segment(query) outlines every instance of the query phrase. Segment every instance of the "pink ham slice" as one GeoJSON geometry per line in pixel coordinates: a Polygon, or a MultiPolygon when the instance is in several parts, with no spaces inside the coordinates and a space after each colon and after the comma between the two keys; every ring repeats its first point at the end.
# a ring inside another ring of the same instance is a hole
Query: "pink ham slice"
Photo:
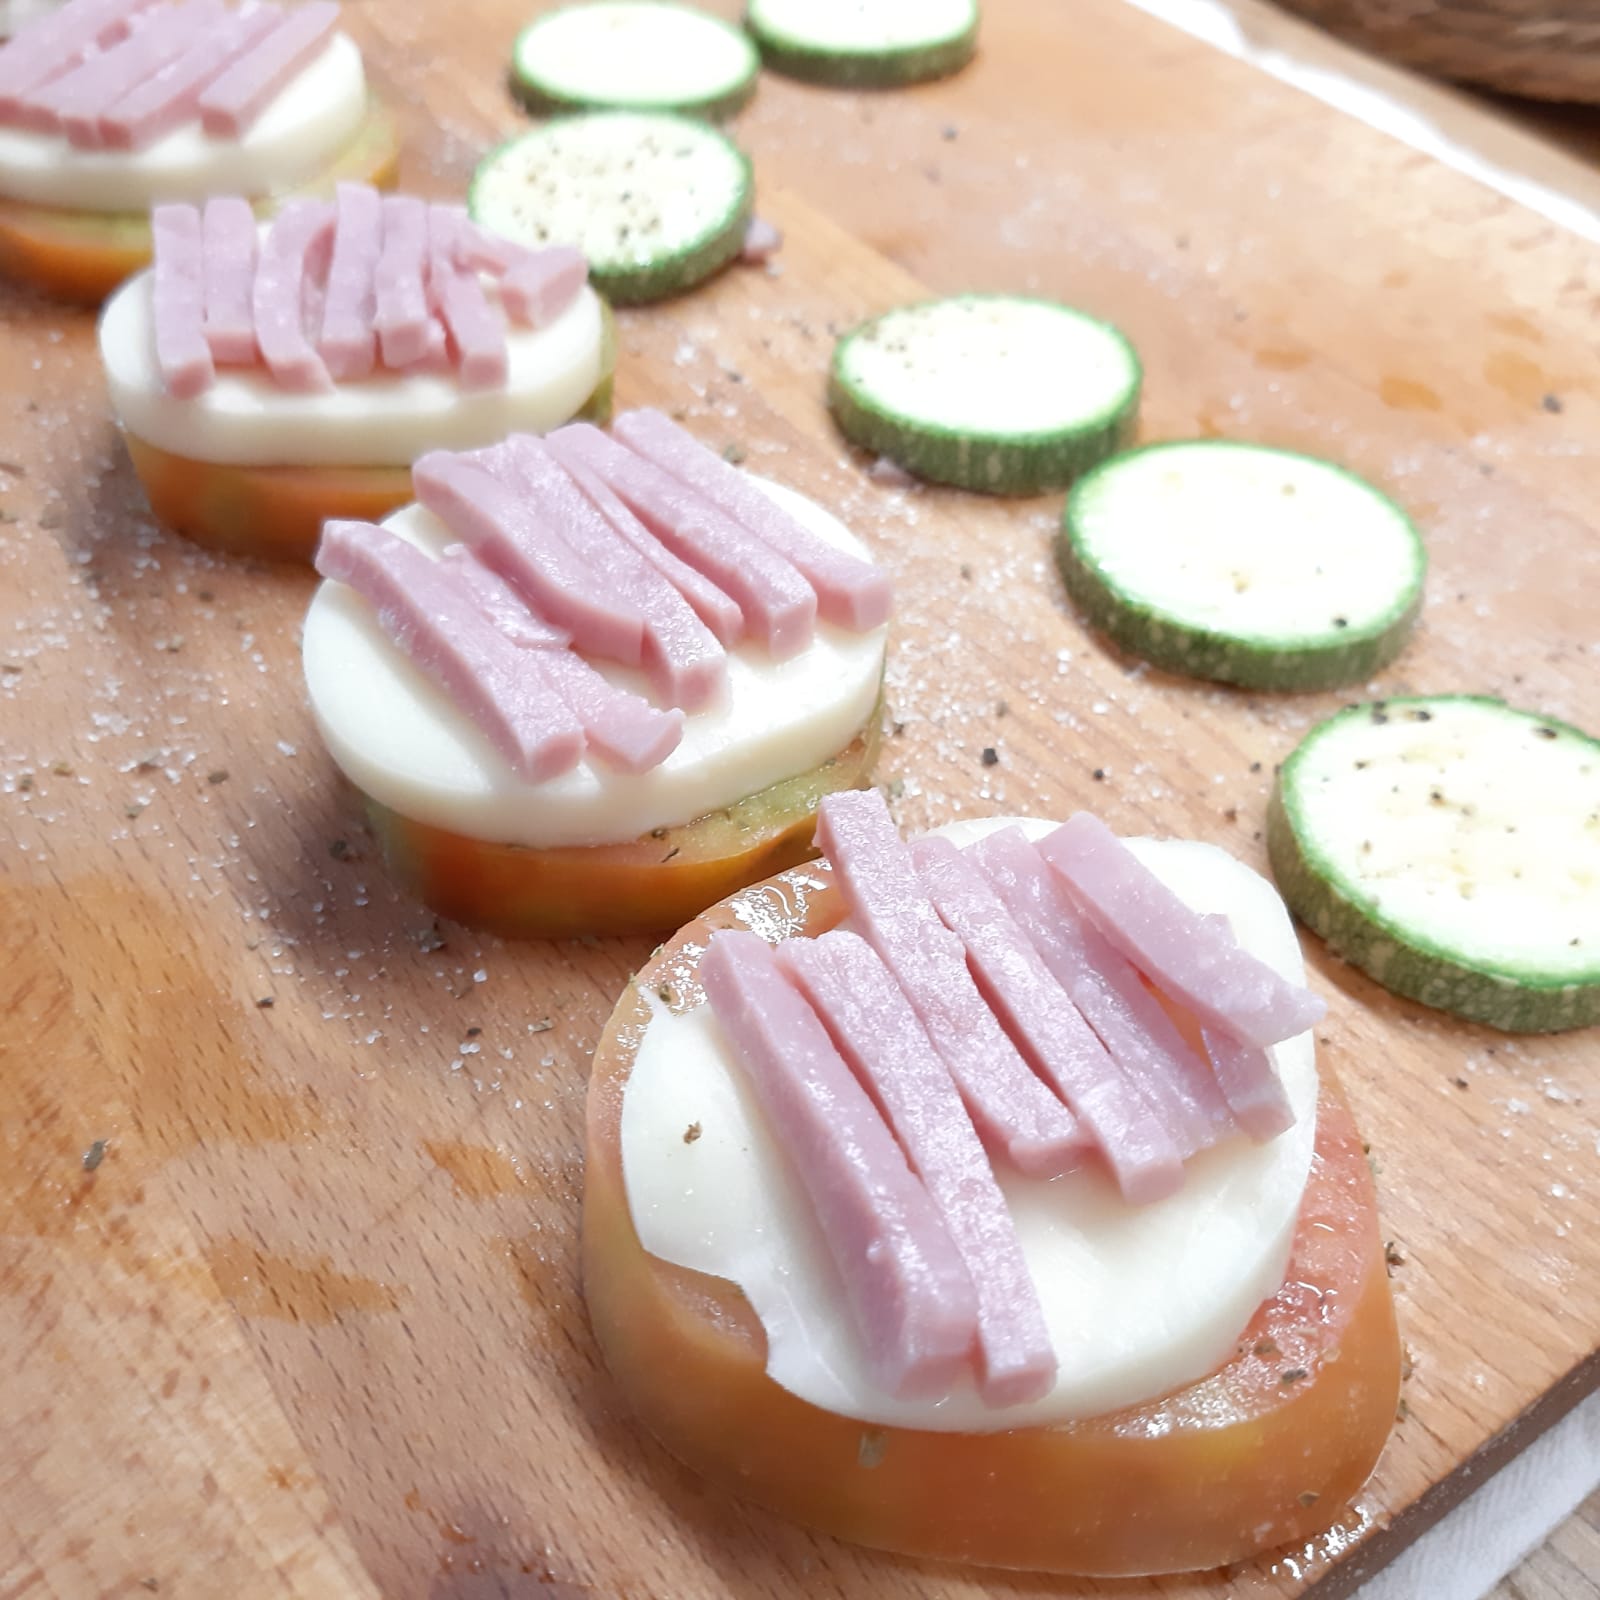
{"type": "Polygon", "coordinates": [[[1018,828],[996,831],[963,851],[977,865],[1055,978],[1168,1129],[1185,1158],[1235,1131],[1235,1123],[1209,1064],[1188,1046],[1156,997],[1143,984],[1134,968],[1076,911],[1055,878],[1018,828]]]}
{"type": "Polygon", "coordinates": [[[684,715],[679,709],[659,710],[637,695],[615,687],[572,650],[544,650],[535,657],[537,668],[580,720],[589,746],[620,771],[635,775],[657,768],[680,744],[684,727],[684,715]]]}
{"type": "Polygon", "coordinates": [[[1257,1142],[1267,1142],[1293,1126],[1295,1118],[1281,1080],[1264,1048],[1244,1042],[1221,1028],[1202,1028],[1202,1035],[1219,1083],[1237,1123],[1257,1142]]]}
{"type": "Polygon", "coordinates": [[[322,576],[350,585],[374,606],[383,632],[434,681],[482,732],[518,775],[530,782],[544,781],[571,769],[583,755],[584,737],[579,722],[539,674],[526,671],[526,654],[500,635],[481,615],[467,590],[450,570],[383,528],[363,523],[330,521],[325,524],[315,563],[322,576]]]}
{"type": "Polygon", "coordinates": [[[814,634],[816,595],[796,568],[668,474],[588,424],[572,424],[551,436],[606,484],[671,552],[706,576],[740,605],[746,631],[778,659],[790,658],[809,644],[814,634]]]}
{"type": "Polygon", "coordinates": [[[504,386],[509,372],[509,355],[504,317],[490,305],[476,274],[455,266],[456,240],[466,222],[464,209],[433,204],[428,215],[427,292],[431,311],[443,325],[449,339],[459,386],[469,390],[504,386]]]}
{"type": "Polygon", "coordinates": [[[713,1010],[816,1214],[874,1379],[888,1393],[905,1398],[944,1395],[968,1363],[977,1332],[976,1296],[969,1275],[925,1188],[912,1173],[897,1143],[809,1005],[782,975],[772,949],[754,933],[724,929],[713,936],[698,969],[713,1010]]]}
{"type": "Polygon", "coordinates": [[[819,617],[828,622],[859,633],[879,627],[888,620],[892,607],[892,586],[887,572],[826,542],[784,510],[748,478],[658,410],[640,409],[617,416],[612,430],[615,437],[671,475],[792,564],[816,592],[819,617]]]}
{"type": "Polygon", "coordinates": [[[659,695],[671,705],[698,711],[721,694],[726,682],[726,657],[722,647],[668,580],[619,534],[572,479],[546,442],[529,435],[516,435],[476,456],[520,492],[542,526],[567,543],[620,601],[638,610],[645,620],[644,665],[659,695]]]}
{"type": "Polygon", "coordinates": [[[550,537],[550,529],[517,490],[506,485],[472,457],[437,450],[420,458],[412,468],[413,487],[420,501],[491,567],[531,601],[542,615],[569,632],[578,650],[633,666],[641,665],[645,648],[645,618],[641,612],[612,593],[603,578],[563,540],[550,537]]]}
{"type": "Polygon", "coordinates": [[[258,237],[257,221],[249,203],[238,197],[214,197],[206,202],[203,214],[204,333],[215,361],[222,365],[242,366],[254,364],[259,358],[254,322],[253,293],[258,237]]]}
{"type": "Polygon", "coordinates": [[[909,849],[901,840],[877,791],[832,794],[821,801],[816,842],[832,863],[835,878],[856,925],[900,983],[955,1082],[980,1135],[991,1149],[1003,1150],[1018,1169],[1035,1176],[1055,1176],[1077,1167],[1088,1143],[1071,1112],[1029,1068],[978,991],[959,940],[943,925],[919,882],[909,849]]]}
{"type": "Polygon", "coordinates": [[[195,27],[206,26],[223,15],[218,0],[201,0],[200,4],[180,6],[157,5],[136,20],[127,37],[87,59],[22,100],[18,123],[34,131],[59,133],[77,148],[94,148],[100,144],[99,113],[184,50],[195,27]]]}
{"type": "Polygon", "coordinates": [[[1325,1003],[1305,988],[1287,983],[1272,969],[1240,947],[1228,927],[1193,911],[1149,870],[1101,821],[1081,812],[1039,842],[1039,851],[1108,940],[1161,990],[1190,1009],[1201,1020],[1256,1045],[1269,1045],[1305,1031],[1325,1015],[1325,1003]]]}
{"type": "Polygon", "coordinates": [[[271,29],[280,13],[274,5],[263,5],[253,10],[228,14],[199,31],[187,48],[102,112],[97,124],[101,142],[112,149],[142,149],[194,118],[204,90],[242,53],[247,51],[271,29]]]}
{"type": "Polygon", "coordinates": [[[371,186],[341,182],[335,190],[336,221],[317,349],[335,382],[368,377],[377,365],[377,339],[374,329],[376,310],[374,279],[383,243],[382,196],[371,186]]]}
{"type": "Polygon", "coordinates": [[[962,942],[981,991],[1004,1022],[1014,1043],[1064,1099],[1094,1138],[1126,1201],[1144,1204],[1174,1193],[1183,1183],[1182,1157],[1171,1135],[1115,1062],[977,869],[947,838],[924,838],[912,845],[912,856],[925,889],[942,921],[962,942]]]}
{"type": "Polygon", "coordinates": [[[545,440],[553,455],[614,530],[673,585],[723,648],[731,648],[741,637],[743,626],[742,615],[736,603],[713,583],[665,548],[638,520],[597,475],[572,453],[558,433],[545,440]]]}
{"type": "Polygon", "coordinates": [[[448,546],[441,554],[441,564],[454,571],[471,594],[483,615],[508,639],[522,648],[556,649],[570,645],[571,636],[533,611],[501,576],[490,568],[464,544],[448,546]]]}
{"type": "Polygon", "coordinates": [[[374,271],[375,321],[384,366],[401,370],[425,358],[435,331],[442,346],[443,330],[429,312],[424,275],[428,244],[428,203],[410,196],[384,196],[382,202],[382,248],[374,271]]]}
{"type": "Polygon", "coordinates": [[[1036,1399],[1049,1390],[1057,1372],[1053,1346],[1013,1222],[984,1151],[949,1073],[897,982],[871,947],[854,934],[834,930],[815,940],[792,938],[778,947],[778,961],[822,1019],[836,1047],[881,1108],[934,1203],[973,1281],[977,1299],[980,1392],[991,1405],[1003,1406],[1036,1399]]]}
{"type": "Polygon", "coordinates": [[[339,6],[331,0],[312,0],[275,19],[272,28],[255,32],[245,52],[209,84],[196,102],[203,130],[213,138],[239,139],[272,100],[323,49],[338,20],[339,6]]]}
{"type": "Polygon", "coordinates": [[[458,234],[455,255],[456,266],[498,277],[501,303],[513,321],[536,330],[553,322],[577,297],[588,278],[588,264],[582,253],[566,245],[531,250],[465,221],[458,234]]]}
{"type": "Polygon", "coordinates": [[[192,399],[210,386],[216,377],[213,356],[204,334],[203,311],[202,221],[199,211],[189,204],[155,206],[150,218],[153,244],[152,315],[157,365],[168,393],[178,400],[192,399]]]}
{"type": "Polygon", "coordinates": [[[95,51],[109,48],[127,35],[134,17],[154,4],[156,0],[69,0],[61,9],[28,27],[0,48],[0,123],[15,124],[20,116],[24,98],[60,78],[95,51]]]}
{"type": "Polygon", "coordinates": [[[286,204],[273,223],[263,243],[252,291],[253,322],[261,356],[279,387],[295,392],[315,392],[333,388],[331,374],[305,333],[311,288],[331,243],[335,216],[333,204],[299,199],[286,204]]]}

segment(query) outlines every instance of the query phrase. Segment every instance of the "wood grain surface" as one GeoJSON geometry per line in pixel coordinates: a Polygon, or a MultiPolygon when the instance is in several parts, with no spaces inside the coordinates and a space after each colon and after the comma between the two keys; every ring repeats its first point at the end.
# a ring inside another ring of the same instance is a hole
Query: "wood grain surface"
{"type": "MultiPolygon", "coordinates": [[[[309,577],[211,558],[152,527],[105,408],[89,318],[7,293],[0,332],[0,1349],[0,1598],[21,1597],[905,1596],[1342,1594],[1600,1379],[1596,1035],[1511,1041],[1394,1000],[1308,942],[1313,979],[1332,1006],[1319,1038],[1372,1142],[1412,1371],[1393,1441],[1370,1487],[1327,1537],[1230,1573],[1130,1586],[922,1567],[839,1546],[703,1490],[622,1414],[594,1353],[576,1275],[584,1082],[591,1047],[645,940],[506,946],[434,919],[390,890],[355,801],[317,744],[301,694],[296,643],[309,577]]],[[[1111,0],[990,0],[981,60],[952,83],[883,97],[764,81],[735,131],[756,159],[761,209],[788,234],[776,271],[736,270],[693,297],[621,316],[620,399],[682,408],[697,433],[839,510],[894,569],[902,595],[888,686],[895,729],[881,770],[907,829],[974,814],[1096,808],[1115,828],[1213,839],[1257,866],[1272,767],[1340,697],[1251,697],[1166,678],[1108,652],[1071,615],[1047,555],[1059,499],[1014,503],[874,486],[830,430],[820,401],[832,330],[927,289],[1018,288],[1062,296],[1121,322],[1146,358],[1145,437],[1227,434],[1328,452],[1391,488],[1422,521],[1434,562],[1420,634],[1377,691],[1477,690],[1599,727],[1596,337],[1600,255],[1493,194],[1111,0]]],[[[518,124],[501,76],[522,3],[468,0],[449,6],[346,3],[376,81],[405,118],[411,187],[457,195],[482,149],[518,124]]]]}

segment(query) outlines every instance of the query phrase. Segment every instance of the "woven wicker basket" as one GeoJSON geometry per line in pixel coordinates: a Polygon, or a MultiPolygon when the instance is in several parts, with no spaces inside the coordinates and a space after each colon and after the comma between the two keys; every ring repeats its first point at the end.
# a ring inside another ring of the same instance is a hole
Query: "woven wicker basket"
{"type": "Polygon", "coordinates": [[[1542,99],[1600,103],[1600,0],[1282,0],[1283,4],[1352,41],[1402,63],[1435,74],[1542,99]]]}

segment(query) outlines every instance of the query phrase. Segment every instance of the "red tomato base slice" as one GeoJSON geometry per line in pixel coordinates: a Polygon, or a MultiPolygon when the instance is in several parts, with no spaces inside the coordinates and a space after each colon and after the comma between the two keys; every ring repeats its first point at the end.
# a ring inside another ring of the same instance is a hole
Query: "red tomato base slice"
{"type": "Polygon", "coordinates": [[[974,1436],[869,1426],[810,1406],[766,1378],[764,1331],[735,1285],[652,1258],[639,1243],[627,1206],[618,1145],[622,1094],[648,1011],[640,992],[669,986],[676,1010],[699,1002],[693,964],[714,928],[739,923],[773,936],[825,931],[842,913],[825,866],[784,875],[711,909],[654,956],[617,1007],[597,1048],[589,1092],[583,1236],[584,1288],[594,1328],[615,1380],[648,1429],[676,1456],[728,1491],[759,1501],[795,1521],[854,1542],[919,1557],[1090,1576],[1133,1576],[1214,1568],[1326,1530],[1371,1473],[1395,1418],[1402,1356],[1381,1245],[1373,1181],[1349,1108],[1324,1074],[1314,1159],[1284,1287],[1259,1309],[1230,1359],[1210,1377],[1163,1398],[1088,1421],[974,1436]]]}

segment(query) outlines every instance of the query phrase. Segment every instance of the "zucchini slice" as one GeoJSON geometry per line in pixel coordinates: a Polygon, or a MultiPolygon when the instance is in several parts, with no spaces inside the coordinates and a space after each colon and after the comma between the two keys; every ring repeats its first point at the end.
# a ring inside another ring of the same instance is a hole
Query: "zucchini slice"
{"type": "Polygon", "coordinates": [[[962,68],[976,52],[979,16],[977,0],[749,0],[744,21],[760,47],[765,64],[776,72],[805,81],[841,87],[896,87],[946,76],[962,68]]]}
{"type": "Polygon", "coordinates": [[[829,406],[847,439],[932,481],[998,494],[1031,494],[1062,487],[1126,443],[1135,423],[1142,375],[1137,355],[1125,337],[1110,325],[1057,302],[1009,295],[968,295],[895,309],[847,333],[836,345],[830,374],[829,406]]]}
{"type": "Polygon", "coordinates": [[[1510,1032],[1555,1032],[1600,1022],[1600,743],[1573,727],[1480,697],[1444,696],[1383,701],[1348,709],[1313,729],[1281,769],[1269,810],[1267,841],[1273,871],[1289,907],[1336,952],[1396,994],[1510,1032]]]}
{"type": "Polygon", "coordinates": [[[1126,650],[1172,672],[1270,691],[1309,691],[1362,681],[1401,651],[1421,606],[1426,557],[1420,536],[1403,511],[1378,490],[1337,466],[1297,453],[1218,439],[1157,444],[1115,457],[1080,479],[1068,496],[1056,553],[1067,591],[1093,624],[1126,650]]]}
{"type": "Polygon", "coordinates": [[[556,118],[499,146],[478,165],[468,195],[468,213],[482,226],[526,245],[568,244],[587,255],[595,285],[618,304],[652,301],[693,287],[739,254],[751,211],[754,189],[749,161],[724,135],[700,121],[665,113],[601,111],[556,118]]]}
{"type": "Polygon", "coordinates": [[[731,115],[747,102],[755,88],[760,58],[746,33],[724,20],[669,0],[589,0],[542,14],[519,34],[512,49],[511,88],[531,111],[542,113],[598,108],[670,111],[716,119],[731,115]]]}

